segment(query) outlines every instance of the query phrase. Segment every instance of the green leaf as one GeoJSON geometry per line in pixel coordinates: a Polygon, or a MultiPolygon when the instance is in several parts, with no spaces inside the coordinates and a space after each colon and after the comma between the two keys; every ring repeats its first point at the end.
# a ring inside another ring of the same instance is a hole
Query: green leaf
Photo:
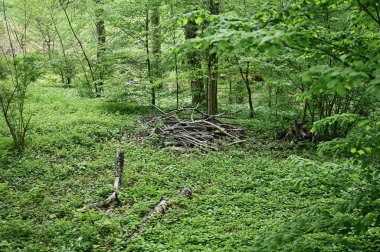
{"type": "Polygon", "coordinates": [[[308,82],[312,81],[312,76],[313,76],[312,72],[308,71],[306,72],[302,75],[302,79],[304,82],[308,82]]]}
{"type": "Polygon", "coordinates": [[[358,123],[358,126],[361,127],[370,123],[372,121],[368,119],[366,120],[364,120],[358,123]]]}
{"type": "Polygon", "coordinates": [[[195,19],[195,23],[198,25],[202,24],[203,20],[203,18],[202,17],[198,17],[195,19]]]}
{"type": "Polygon", "coordinates": [[[188,25],[189,19],[185,17],[182,22],[182,24],[184,27],[187,23],[188,25]]]}
{"type": "Polygon", "coordinates": [[[277,55],[277,49],[275,45],[273,45],[269,47],[266,51],[267,55],[270,57],[276,57],[277,55]]]}

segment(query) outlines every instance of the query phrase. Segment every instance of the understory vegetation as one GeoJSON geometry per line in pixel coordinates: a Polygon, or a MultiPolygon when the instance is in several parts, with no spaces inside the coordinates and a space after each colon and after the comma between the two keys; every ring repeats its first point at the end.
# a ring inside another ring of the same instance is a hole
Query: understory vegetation
{"type": "Polygon", "coordinates": [[[241,119],[241,124],[249,124],[246,130],[252,133],[252,140],[242,146],[218,152],[203,153],[199,151],[180,154],[164,149],[159,149],[132,136],[139,128],[136,122],[138,118],[151,113],[151,107],[80,97],[75,89],[67,89],[46,81],[33,84],[30,91],[28,112],[34,115],[28,137],[31,143],[26,154],[19,156],[11,149],[12,139],[3,131],[1,139],[1,162],[3,166],[1,177],[1,250],[12,251],[19,249],[30,251],[81,251],[86,250],[171,251],[250,251],[293,250],[348,251],[376,251],[378,247],[379,232],[369,215],[364,221],[359,211],[342,213],[339,208],[351,201],[357,190],[366,186],[360,179],[360,166],[349,159],[322,159],[315,154],[315,146],[301,147],[276,141],[265,136],[267,120],[264,113],[255,120],[241,119]],[[125,149],[125,181],[120,196],[120,205],[113,214],[92,210],[83,213],[78,210],[88,203],[104,198],[112,192],[113,167],[116,148],[125,149]],[[147,228],[138,238],[127,244],[127,238],[140,223],[140,219],[165,196],[174,196],[185,187],[193,189],[193,200],[182,198],[170,202],[170,210],[162,217],[152,219],[147,228]],[[352,229],[357,226],[370,227],[368,232],[352,229]]]}
{"type": "Polygon", "coordinates": [[[278,0],[205,1],[153,0],[87,0],[83,1],[49,0],[0,0],[0,251],[316,251],[380,251],[380,110],[380,5],[377,1],[355,0],[282,1],[278,0]]]}

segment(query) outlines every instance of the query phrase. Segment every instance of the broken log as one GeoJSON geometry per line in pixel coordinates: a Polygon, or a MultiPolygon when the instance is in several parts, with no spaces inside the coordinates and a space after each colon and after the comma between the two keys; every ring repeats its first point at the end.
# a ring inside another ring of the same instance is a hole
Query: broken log
{"type": "Polygon", "coordinates": [[[95,203],[91,203],[87,205],[81,209],[79,211],[83,212],[89,209],[107,209],[107,212],[114,211],[115,208],[119,200],[118,199],[118,194],[121,188],[122,182],[123,171],[124,163],[124,152],[122,149],[118,149],[116,154],[115,171],[114,186],[114,190],[110,196],[103,200],[95,203]]]}
{"type": "Polygon", "coordinates": [[[130,237],[129,240],[136,238],[146,227],[148,225],[149,219],[150,218],[156,215],[162,215],[168,208],[168,202],[169,198],[165,197],[160,201],[160,203],[154,207],[154,209],[144,216],[138,229],[134,230],[134,231],[130,237]]]}
{"type": "Polygon", "coordinates": [[[122,149],[118,149],[117,152],[116,156],[115,171],[114,190],[115,193],[119,192],[122,184],[122,180],[124,164],[124,152],[122,149]]]}
{"type": "MultiPolygon", "coordinates": [[[[168,201],[169,203],[169,198],[167,197],[163,197],[159,203],[150,211],[143,217],[140,225],[139,228],[135,229],[131,235],[130,236],[127,242],[129,242],[133,239],[137,237],[147,226],[149,222],[149,219],[157,215],[163,215],[168,208],[169,208],[168,201]]],[[[190,199],[192,199],[192,193],[191,189],[187,188],[185,188],[177,195],[182,196],[184,196],[190,199]]]]}

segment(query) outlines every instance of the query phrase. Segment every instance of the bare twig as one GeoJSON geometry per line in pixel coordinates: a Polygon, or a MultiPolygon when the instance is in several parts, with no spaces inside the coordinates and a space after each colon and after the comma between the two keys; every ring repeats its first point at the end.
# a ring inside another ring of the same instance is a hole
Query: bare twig
{"type": "Polygon", "coordinates": [[[222,146],[229,146],[235,144],[241,143],[245,136],[243,130],[238,128],[234,125],[220,122],[215,116],[206,116],[202,113],[200,118],[196,118],[195,113],[198,112],[196,108],[183,108],[179,110],[180,112],[185,111],[191,111],[190,119],[181,119],[178,115],[178,111],[167,112],[155,106],[162,115],[155,115],[139,119],[139,123],[144,123],[151,127],[152,127],[151,134],[143,134],[149,137],[155,136],[154,139],[160,143],[161,147],[180,150],[194,148],[198,148],[205,151],[216,150],[222,146]]]}

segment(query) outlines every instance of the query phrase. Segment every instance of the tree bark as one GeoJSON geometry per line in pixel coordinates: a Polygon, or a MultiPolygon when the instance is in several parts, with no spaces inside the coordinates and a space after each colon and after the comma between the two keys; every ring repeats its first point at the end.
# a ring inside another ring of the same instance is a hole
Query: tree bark
{"type": "MultiPolygon", "coordinates": [[[[201,75],[201,64],[200,53],[195,49],[194,49],[188,53],[187,57],[191,72],[191,80],[190,80],[192,95],[192,103],[194,107],[203,102],[204,98],[203,94],[204,90],[204,87],[201,75]]],[[[198,29],[197,24],[191,19],[185,27],[185,36],[186,40],[196,38],[198,29]]]]}
{"type": "Polygon", "coordinates": [[[151,105],[155,106],[156,104],[156,96],[155,87],[153,87],[152,72],[151,56],[150,49],[150,45],[149,34],[150,30],[149,25],[150,21],[149,14],[149,10],[147,7],[146,11],[145,24],[145,42],[146,56],[147,72],[148,80],[151,87],[151,105]]]}
{"type": "MultiPolygon", "coordinates": [[[[175,64],[176,88],[176,105],[177,111],[179,108],[179,88],[180,90],[179,83],[179,68],[178,59],[178,55],[177,51],[175,51],[174,56],[175,64]]],[[[177,44],[177,39],[176,28],[178,27],[175,27],[173,33],[173,41],[175,47],[177,44]]],[[[173,16],[174,14],[173,10],[171,5],[171,10],[173,16]]]]}
{"type": "MultiPolygon", "coordinates": [[[[207,97],[208,95],[207,104],[207,113],[210,115],[215,115],[217,112],[217,87],[218,81],[217,83],[218,68],[217,66],[218,62],[218,58],[216,54],[217,53],[212,50],[214,49],[214,45],[210,45],[208,52],[208,84],[207,97]]],[[[219,13],[219,9],[220,5],[213,0],[209,0],[209,5],[210,13],[213,15],[218,15],[219,13]]]]}
{"type": "MultiPolygon", "coordinates": [[[[160,21],[160,12],[159,5],[153,6],[151,20],[153,33],[152,31],[152,45],[153,63],[151,66],[152,76],[154,81],[155,80],[156,81],[162,77],[161,70],[160,57],[161,59],[161,42],[160,21]]],[[[152,87],[152,104],[156,106],[156,92],[157,88],[155,87],[156,86],[152,87]]]]}
{"type": "Polygon", "coordinates": [[[96,96],[101,97],[104,91],[103,89],[104,79],[104,72],[105,74],[104,65],[104,57],[105,51],[106,37],[106,33],[104,17],[104,10],[101,5],[102,4],[101,0],[94,0],[96,5],[98,5],[96,11],[96,30],[98,47],[97,48],[97,67],[98,77],[95,83],[96,86],[98,87],[96,96]]]}

